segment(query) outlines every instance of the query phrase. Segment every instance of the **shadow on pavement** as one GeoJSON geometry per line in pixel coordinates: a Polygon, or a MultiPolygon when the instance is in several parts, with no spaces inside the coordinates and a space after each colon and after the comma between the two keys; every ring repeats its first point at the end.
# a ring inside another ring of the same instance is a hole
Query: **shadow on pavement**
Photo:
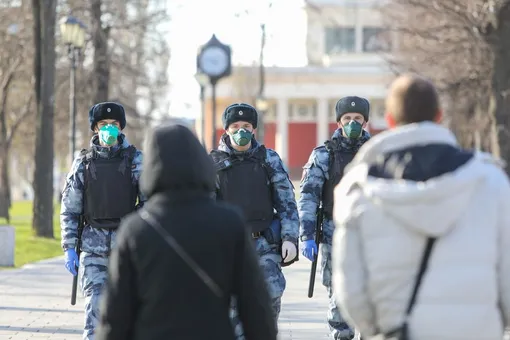
{"type": "Polygon", "coordinates": [[[18,327],[0,326],[0,330],[10,331],[15,332],[22,332],[39,333],[43,334],[44,333],[53,334],[57,333],[58,334],[81,334],[82,332],[83,331],[74,329],[56,328],[50,328],[28,327],[18,327]]]}
{"type": "Polygon", "coordinates": [[[62,313],[74,313],[83,314],[83,311],[79,310],[61,309],[52,309],[46,308],[20,307],[0,306],[0,311],[4,310],[19,311],[40,312],[62,313]]]}

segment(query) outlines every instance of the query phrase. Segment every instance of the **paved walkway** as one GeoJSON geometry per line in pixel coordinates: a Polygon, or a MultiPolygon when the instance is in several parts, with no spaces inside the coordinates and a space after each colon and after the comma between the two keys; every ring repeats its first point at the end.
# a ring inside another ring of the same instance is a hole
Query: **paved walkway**
{"type": "MultiPolygon", "coordinates": [[[[80,340],[83,320],[83,301],[79,298],[75,307],[70,305],[70,293],[72,279],[63,266],[63,258],[57,258],[29,265],[17,270],[0,270],[0,340],[13,339],[19,340],[24,339],[45,339],[58,340],[67,339],[80,340]]],[[[308,299],[307,293],[310,265],[309,260],[302,260],[288,268],[284,269],[288,282],[280,317],[280,330],[281,340],[301,339],[305,340],[328,339],[328,334],[325,321],[327,302],[325,291],[320,282],[320,274],[316,279],[316,289],[313,299],[308,299]]]]}

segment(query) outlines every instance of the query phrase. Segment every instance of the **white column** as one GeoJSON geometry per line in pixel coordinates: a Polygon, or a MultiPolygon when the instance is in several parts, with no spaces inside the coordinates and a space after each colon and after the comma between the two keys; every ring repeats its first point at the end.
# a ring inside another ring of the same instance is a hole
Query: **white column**
{"type": "Polygon", "coordinates": [[[363,53],[363,25],[361,19],[361,15],[360,11],[361,11],[359,7],[355,7],[355,49],[356,53],[363,53]]]}
{"type": "Polygon", "coordinates": [[[276,151],[280,156],[285,165],[288,165],[288,145],[289,141],[288,130],[289,112],[288,107],[288,98],[279,98],[277,101],[276,124],[275,147],[276,151]]]}
{"type": "Polygon", "coordinates": [[[318,110],[317,115],[316,136],[317,134],[316,141],[317,146],[321,145],[329,138],[328,134],[329,130],[329,119],[330,113],[328,112],[329,108],[329,103],[327,98],[319,98],[317,104],[318,110]]]}

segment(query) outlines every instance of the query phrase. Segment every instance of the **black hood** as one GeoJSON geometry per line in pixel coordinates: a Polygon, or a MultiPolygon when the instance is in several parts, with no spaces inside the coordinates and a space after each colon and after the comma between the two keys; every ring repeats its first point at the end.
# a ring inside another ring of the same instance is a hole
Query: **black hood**
{"type": "Polygon", "coordinates": [[[212,160],[193,133],[185,126],[177,124],[167,124],[156,128],[149,132],[145,142],[144,149],[143,169],[140,180],[140,190],[148,197],[160,192],[183,191],[193,191],[214,192],[215,186],[216,174],[212,160]]]}

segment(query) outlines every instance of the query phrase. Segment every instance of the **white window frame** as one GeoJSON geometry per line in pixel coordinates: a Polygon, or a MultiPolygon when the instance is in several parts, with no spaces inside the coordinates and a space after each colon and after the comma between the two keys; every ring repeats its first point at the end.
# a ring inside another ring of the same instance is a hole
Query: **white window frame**
{"type": "Polygon", "coordinates": [[[357,44],[358,37],[356,31],[356,26],[332,25],[334,26],[324,26],[324,52],[323,50],[324,55],[331,56],[343,55],[348,54],[353,54],[357,52],[357,44]],[[330,51],[327,50],[328,46],[327,45],[327,39],[328,31],[333,30],[341,30],[339,29],[343,29],[351,31],[354,35],[354,44],[352,48],[352,51],[350,48],[330,51]]]}

